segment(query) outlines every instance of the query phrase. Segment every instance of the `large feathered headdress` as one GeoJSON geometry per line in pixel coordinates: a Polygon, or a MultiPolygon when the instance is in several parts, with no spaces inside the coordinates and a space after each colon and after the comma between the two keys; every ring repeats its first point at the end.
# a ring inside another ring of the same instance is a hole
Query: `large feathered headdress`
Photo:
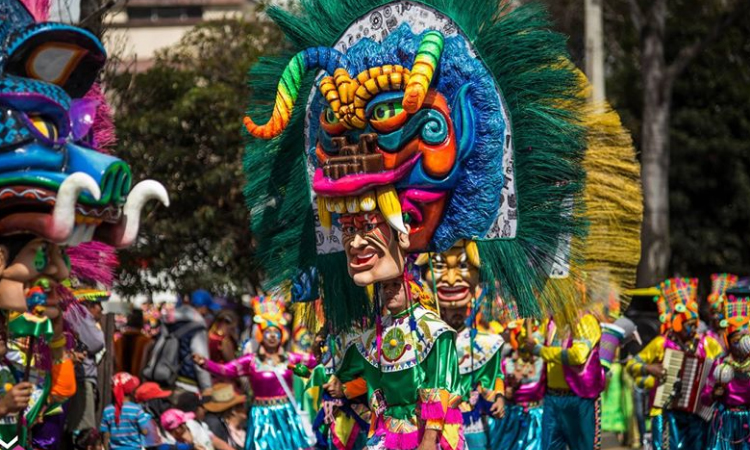
{"type": "Polygon", "coordinates": [[[574,283],[548,282],[551,278],[573,280],[583,276],[586,255],[599,267],[617,267],[606,275],[617,280],[631,278],[637,259],[637,236],[640,217],[640,191],[630,183],[639,176],[629,139],[613,113],[595,114],[584,107],[586,81],[569,61],[563,36],[551,31],[544,10],[533,4],[512,9],[507,2],[442,0],[404,1],[359,0],[306,0],[293,12],[271,7],[269,14],[286,34],[297,54],[264,60],[251,71],[252,100],[245,123],[248,134],[245,168],[247,175],[246,195],[259,259],[273,285],[316,267],[319,274],[327,319],[337,328],[371,315],[373,306],[364,292],[348,278],[338,216],[378,209],[393,228],[402,232],[409,223],[412,251],[443,251],[462,238],[476,242],[482,264],[482,275],[490,289],[498,285],[504,298],[515,301],[523,317],[577,308],[574,283]],[[587,219],[591,218],[601,225],[594,234],[610,244],[584,255],[587,219]],[[623,230],[611,226],[613,216],[621,226],[620,209],[631,215],[624,240],[611,238],[623,230]],[[584,192],[587,167],[601,176],[584,192]],[[586,201],[606,206],[591,208],[587,218],[586,201]]]}

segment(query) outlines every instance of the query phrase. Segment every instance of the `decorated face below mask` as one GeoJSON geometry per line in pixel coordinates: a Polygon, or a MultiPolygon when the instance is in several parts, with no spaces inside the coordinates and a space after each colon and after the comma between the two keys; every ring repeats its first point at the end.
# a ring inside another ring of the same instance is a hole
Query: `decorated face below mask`
{"type": "Polygon", "coordinates": [[[400,311],[404,309],[408,306],[408,297],[404,287],[404,281],[402,277],[393,278],[383,282],[381,285],[381,291],[383,306],[391,311],[400,311]]]}
{"type": "Polygon", "coordinates": [[[404,253],[409,244],[408,228],[406,233],[395,230],[386,222],[382,214],[378,210],[370,213],[350,214],[341,216],[342,238],[343,244],[347,259],[349,273],[356,285],[365,286],[378,282],[398,278],[403,274],[405,259],[404,253]]]}
{"type": "Polygon", "coordinates": [[[2,257],[0,264],[0,309],[22,312],[28,309],[33,310],[37,307],[57,306],[58,300],[55,287],[69,277],[69,260],[61,248],[42,239],[37,238],[31,240],[22,247],[11,261],[5,264],[4,260],[10,256],[7,246],[0,246],[2,257]]]}

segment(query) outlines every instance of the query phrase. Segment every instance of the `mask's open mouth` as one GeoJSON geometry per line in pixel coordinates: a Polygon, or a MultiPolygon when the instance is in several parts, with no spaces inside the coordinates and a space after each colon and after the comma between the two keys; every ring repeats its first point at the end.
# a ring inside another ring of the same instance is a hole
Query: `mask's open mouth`
{"type": "Polygon", "coordinates": [[[100,203],[102,191],[98,183],[90,176],[82,172],[77,172],[67,176],[56,191],[37,187],[24,186],[20,183],[0,188],[0,199],[3,203],[2,214],[0,218],[0,235],[19,233],[31,233],[56,244],[74,246],[84,242],[95,240],[117,247],[123,247],[131,244],[135,240],[140,222],[140,213],[145,203],[153,199],[168,205],[168,196],[163,186],[155,181],[145,180],[132,188],[123,203],[117,202],[100,203]],[[90,196],[95,202],[86,201],[90,196]]]}
{"type": "MultiPolygon", "coordinates": [[[[324,167],[316,169],[313,181],[313,189],[318,195],[326,197],[334,197],[355,196],[377,187],[395,184],[407,176],[420,159],[422,153],[418,153],[396,168],[391,170],[382,170],[382,160],[378,163],[371,161],[363,161],[353,162],[352,159],[357,157],[342,156],[329,159],[324,167]],[[380,167],[380,171],[371,173],[358,172],[357,168],[364,167],[371,168],[380,167]]],[[[367,155],[367,157],[381,155],[367,155]]]]}
{"type": "Polygon", "coordinates": [[[464,299],[468,296],[469,292],[469,287],[465,285],[456,285],[452,286],[438,286],[437,292],[439,300],[446,302],[452,302],[459,301],[464,299]]]}

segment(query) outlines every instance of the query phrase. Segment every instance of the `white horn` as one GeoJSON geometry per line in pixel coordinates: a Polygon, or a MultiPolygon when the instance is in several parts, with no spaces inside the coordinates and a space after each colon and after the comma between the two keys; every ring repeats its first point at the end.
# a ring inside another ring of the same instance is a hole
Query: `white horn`
{"type": "Polygon", "coordinates": [[[122,236],[118,243],[117,247],[127,246],[134,242],[138,232],[140,224],[140,215],[145,204],[151,200],[159,200],[164,206],[168,207],[170,203],[168,194],[166,188],[159,182],[152,180],[144,180],[134,186],[128,195],[126,202],[123,208],[123,214],[124,228],[122,236]]]}
{"type": "Polygon", "coordinates": [[[59,187],[54,207],[51,218],[51,233],[55,241],[64,241],[68,239],[75,226],[76,206],[79,197],[85,190],[96,200],[100,200],[101,194],[100,189],[96,181],[89,175],[83,172],[75,172],[67,177],[59,187]]]}

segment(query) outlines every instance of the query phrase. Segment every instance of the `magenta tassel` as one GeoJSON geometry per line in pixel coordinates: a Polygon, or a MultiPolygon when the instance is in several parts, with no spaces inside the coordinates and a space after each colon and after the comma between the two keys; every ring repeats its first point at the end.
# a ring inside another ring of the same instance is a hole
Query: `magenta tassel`
{"type": "Polygon", "coordinates": [[[110,288],[114,280],[114,272],[119,263],[116,254],[116,250],[112,247],[99,242],[93,241],[68,249],[67,254],[70,259],[72,276],[80,280],[94,284],[98,282],[110,288]]]}
{"type": "Polygon", "coordinates": [[[104,96],[100,85],[98,83],[93,85],[84,98],[98,100],[98,105],[96,113],[96,119],[93,128],[93,141],[95,149],[103,153],[111,154],[116,143],[116,137],[112,111],[104,96]]]}
{"type": "Polygon", "coordinates": [[[459,424],[463,423],[463,417],[460,409],[456,408],[449,408],[446,414],[444,423],[449,424],[459,424]]]}
{"type": "Polygon", "coordinates": [[[405,433],[399,433],[388,431],[386,430],[385,447],[390,450],[409,450],[417,448],[420,442],[419,430],[414,430],[416,431],[405,433]]]}
{"type": "Polygon", "coordinates": [[[421,420],[440,420],[445,418],[445,412],[441,403],[439,402],[426,402],[421,404],[421,420]]]}

